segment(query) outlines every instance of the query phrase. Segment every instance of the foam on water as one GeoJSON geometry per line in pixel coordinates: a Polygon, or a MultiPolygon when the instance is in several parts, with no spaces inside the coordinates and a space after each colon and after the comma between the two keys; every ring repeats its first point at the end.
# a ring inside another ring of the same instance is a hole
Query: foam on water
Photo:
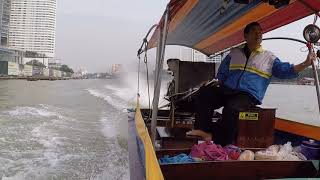
{"type": "Polygon", "coordinates": [[[32,107],[31,106],[15,107],[12,109],[0,112],[1,116],[6,120],[3,122],[10,122],[7,126],[8,131],[1,130],[2,132],[0,142],[6,144],[6,148],[0,150],[1,157],[0,162],[2,166],[0,169],[0,177],[3,176],[2,179],[46,179],[49,169],[53,170],[58,165],[59,161],[63,161],[65,156],[59,148],[63,143],[64,138],[52,130],[62,128],[61,124],[71,119],[64,116],[54,110],[60,109],[53,106],[49,106],[40,104],[32,107]]]}
{"type": "Polygon", "coordinates": [[[100,120],[103,126],[102,125],[102,129],[101,129],[103,134],[108,138],[114,138],[116,137],[118,132],[117,129],[115,122],[116,121],[109,119],[111,118],[106,117],[102,117],[100,120]]]}
{"type": "Polygon", "coordinates": [[[112,170],[112,166],[111,168],[105,171],[101,174],[94,178],[92,179],[97,180],[109,180],[111,176],[113,178],[111,179],[120,180],[129,180],[130,178],[130,172],[128,168],[130,167],[124,167],[120,169],[112,170]]]}
{"type": "Polygon", "coordinates": [[[46,123],[43,124],[33,129],[32,134],[35,140],[36,140],[41,144],[43,145],[45,149],[44,150],[43,155],[48,161],[51,167],[53,167],[57,165],[58,161],[58,147],[59,143],[60,145],[64,144],[60,141],[59,137],[55,137],[59,135],[52,132],[49,131],[51,130],[47,128],[48,124],[46,123]]]}
{"type": "MultiPolygon", "coordinates": [[[[51,166],[55,166],[57,163],[58,150],[57,146],[64,143],[60,140],[64,138],[58,136],[60,135],[51,131],[51,127],[58,126],[63,122],[70,120],[70,118],[68,118],[55,111],[51,111],[48,109],[58,109],[54,107],[49,107],[49,106],[41,104],[35,107],[15,107],[14,111],[13,109],[3,113],[8,113],[9,115],[19,119],[30,119],[34,120],[35,118],[40,119],[34,124],[34,128],[31,131],[30,137],[28,137],[31,141],[35,141],[42,145],[43,145],[44,149],[43,154],[44,158],[48,161],[51,166]],[[26,117],[30,115],[32,117],[26,117]]],[[[25,140],[28,141],[28,139],[25,140]]]]}
{"type": "Polygon", "coordinates": [[[26,179],[26,175],[21,173],[14,176],[10,177],[2,177],[2,180],[21,180],[26,179]]]}
{"type": "MultiPolygon", "coordinates": [[[[102,113],[99,120],[102,125],[100,129],[102,133],[106,138],[108,145],[108,149],[106,149],[106,154],[108,161],[105,165],[106,167],[102,173],[98,174],[93,174],[90,179],[102,180],[105,179],[114,179],[125,180],[129,179],[129,175],[128,158],[127,148],[118,143],[121,142],[121,138],[119,129],[121,121],[127,121],[126,117],[122,111],[116,111],[108,109],[107,111],[102,113]]],[[[102,90],[94,89],[86,89],[89,93],[95,97],[105,100],[110,105],[118,110],[122,110],[128,107],[127,101],[115,95],[115,92],[118,92],[116,88],[108,90],[110,91],[108,92],[102,90]]],[[[121,94],[123,95],[127,93],[121,94]]]]}
{"type": "Polygon", "coordinates": [[[0,111],[0,123],[6,127],[0,127],[0,179],[16,180],[25,179],[95,179],[99,180],[106,179],[114,179],[125,180],[129,179],[128,153],[126,145],[127,139],[121,136],[121,122],[127,121],[127,115],[120,110],[128,107],[126,98],[122,99],[118,95],[124,95],[130,92],[127,88],[125,93],[121,94],[122,89],[117,90],[115,85],[114,89],[107,92],[107,88],[95,89],[91,88],[85,90],[92,95],[91,99],[93,103],[97,103],[94,98],[100,98],[108,103],[103,103],[106,108],[97,108],[97,112],[93,111],[89,107],[90,113],[98,115],[88,115],[89,118],[80,118],[82,113],[87,113],[86,104],[79,108],[73,108],[68,105],[62,108],[51,105],[43,104],[24,106],[16,106],[0,111]],[[84,111],[78,114],[78,110],[82,111],[84,111]]]}
{"type": "MultiPolygon", "coordinates": [[[[106,168],[102,172],[97,175],[93,175],[90,179],[101,180],[109,179],[124,180],[128,180],[130,175],[129,170],[129,159],[127,149],[127,139],[123,137],[121,132],[124,127],[120,127],[124,121],[127,123],[127,115],[122,111],[115,111],[111,109],[107,109],[105,112],[101,113],[99,121],[102,125],[100,129],[102,133],[105,137],[108,144],[108,148],[106,151],[107,161],[105,164],[106,168]]],[[[116,86],[108,86],[111,88],[101,89],[87,89],[88,92],[95,97],[105,100],[109,104],[114,107],[118,110],[122,110],[128,107],[128,101],[127,97],[130,97],[130,92],[132,95],[132,91],[128,88],[124,88],[119,90],[116,86]]],[[[124,130],[127,131],[127,128],[124,130]]]]}
{"type": "Polygon", "coordinates": [[[129,159],[127,150],[127,146],[124,147],[122,142],[127,141],[127,140],[123,138],[120,134],[119,130],[120,130],[121,121],[126,121],[126,119],[123,112],[119,111],[115,111],[111,112],[105,112],[101,114],[100,120],[101,126],[101,132],[105,137],[108,145],[108,149],[106,150],[107,162],[105,163],[105,167],[102,173],[91,175],[93,176],[89,179],[100,180],[114,179],[121,180],[126,180],[130,179],[128,173],[129,175],[129,168],[128,164],[129,159]]]}
{"type": "MultiPolygon", "coordinates": [[[[113,94],[127,103],[130,107],[134,107],[136,103],[137,96],[138,90],[138,84],[137,79],[138,75],[137,72],[128,71],[124,76],[124,74],[118,79],[119,83],[111,83],[104,86],[105,90],[106,89],[113,94]]],[[[140,106],[143,108],[148,108],[149,106],[149,101],[151,106],[152,104],[153,97],[154,91],[154,85],[153,78],[149,76],[149,82],[147,81],[147,77],[145,73],[141,73],[139,82],[140,106]],[[149,87],[149,91],[150,95],[148,95],[148,85],[149,87]]],[[[167,91],[167,81],[169,80],[162,80],[160,94],[159,102],[159,106],[161,106],[167,104],[168,102],[163,98],[167,91]]]]}
{"type": "Polygon", "coordinates": [[[92,95],[99,98],[104,100],[108,102],[108,104],[109,104],[119,110],[121,110],[125,108],[127,108],[127,104],[116,99],[96,89],[87,89],[88,92],[92,95]]]}
{"type": "Polygon", "coordinates": [[[16,175],[8,177],[6,176],[2,177],[2,180],[35,180],[52,179],[58,179],[53,177],[48,177],[48,175],[50,172],[51,171],[46,168],[29,168],[29,169],[23,172],[15,174],[16,175]]]}
{"type": "Polygon", "coordinates": [[[39,105],[39,107],[30,107],[26,106],[22,107],[16,107],[14,108],[16,109],[3,112],[3,114],[8,114],[17,118],[21,118],[25,119],[26,116],[46,117],[51,117],[55,116],[59,118],[63,118],[60,114],[48,110],[48,106],[43,105],[39,105]]]}
{"type": "MultiPolygon", "coordinates": [[[[131,105],[130,107],[134,106],[136,102],[137,92],[136,88],[134,84],[128,84],[128,87],[124,87],[113,85],[105,85],[104,87],[109,90],[111,90],[111,93],[126,102],[129,102],[126,104],[131,105]]],[[[149,106],[149,98],[150,98],[150,106],[152,105],[153,93],[153,88],[151,84],[149,88],[150,96],[150,97],[149,97],[148,92],[148,88],[146,84],[141,84],[139,93],[140,95],[140,106],[143,108],[148,108],[149,106]]],[[[164,86],[162,86],[160,93],[159,106],[161,106],[167,103],[167,101],[163,99],[165,92],[166,94],[166,87],[164,86]]]]}
{"type": "Polygon", "coordinates": [[[129,180],[129,164],[128,160],[129,160],[127,149],[125,149],[119,145],[119,141],[116,137],[114,140],[109,141],[109,148],[106,152],[107,156],[107,162],[105,163],[105,167],[103,171],[97,175],[96,173],[92,178],[89,179],[102,180],[114,179],[117,180],[129,180]]]}

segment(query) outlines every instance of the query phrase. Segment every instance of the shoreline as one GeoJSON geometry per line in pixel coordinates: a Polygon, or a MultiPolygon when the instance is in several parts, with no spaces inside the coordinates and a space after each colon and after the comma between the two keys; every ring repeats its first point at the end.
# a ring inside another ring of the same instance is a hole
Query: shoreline
{"type": "Polygon", "coordinates": [[[58,80],[64,80],[77,79],[81,79],[79,78],[63,77],[57,77],[41,76],[0,76],[0,80],[26,80],[30,81],[45,80],[51,80],[49,81],[58,80]]]}

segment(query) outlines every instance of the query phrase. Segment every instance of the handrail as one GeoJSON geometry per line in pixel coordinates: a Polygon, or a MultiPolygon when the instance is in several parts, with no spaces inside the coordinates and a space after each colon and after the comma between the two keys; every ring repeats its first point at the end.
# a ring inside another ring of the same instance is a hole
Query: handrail
{"type": "Polygon", "coordinates": [[[154,24],[148,31],[145,37],[144,39],[143,37],[143,41],[139,49],[138,48],[137,56],[139,56],[142,52],[143,54],[143,50],[142,50],[144,45],[146,44],[147,40],[148,37],[151,31],[156,27],[158,27],[158,24],[154,24]]]}

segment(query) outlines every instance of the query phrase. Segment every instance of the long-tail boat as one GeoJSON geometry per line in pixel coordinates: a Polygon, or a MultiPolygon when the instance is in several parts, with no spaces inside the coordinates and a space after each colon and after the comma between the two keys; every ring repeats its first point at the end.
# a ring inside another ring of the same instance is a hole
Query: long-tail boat
{"type": "MultiPolygon", "coordinates": [[[[260,23],[264,33],[286,25],[311,15],[319,18],[320,0],[170,0],[159,23],[153,26],[154,30],[151,38],[147,40],[148,35],[152,33],[150,29],[139,50],[138,55],[152,48],[157,47],[154,97],[151,109],[140,109],[138,93],[136,107],[129,112],[129,136],[128,140],[130,169],[130,180],[186,179],[258,179],[303,178],[320,178],[319,171],[319,160],[287,161],[209,161],[189,163],[159,164],[158,159],[166,155],[176,155],[180,153],[189,153],[192,146],[198,143],[199,138],[186,136],[185,132],[191,129],[194,121],[194,113],[190,104],[198,86],[201,82],[213,79],[218,65],[214,63],[187,62],[174,59],[168,61],[168,65],[174,76],[174,84],[169,89],[169,94],[168,98],[170,102],[167,109],[159,109],[159,97],[161,85],[161,75],[164,59],[166,45],[179,45],[191,48],[209,56],[213,56],[221,53],[244,42],[243,29],[248,23],[256,21],[260,23]]],[[[258,150],[273,144],[283,144],[289,140],[294,145],[299,145],[302,141],[312,139],[316,142],[320,142],[320,127],[301,123],[276,117],[274,108],[269,108],[256,107],[239,113],[239,132],[235,144],[244,149],[258,150]]],[[[215,113],[213,120],[220,118],[220,113],[215,113]]],[[[312,46],[312,43],[304,42],[312,46]]]]}

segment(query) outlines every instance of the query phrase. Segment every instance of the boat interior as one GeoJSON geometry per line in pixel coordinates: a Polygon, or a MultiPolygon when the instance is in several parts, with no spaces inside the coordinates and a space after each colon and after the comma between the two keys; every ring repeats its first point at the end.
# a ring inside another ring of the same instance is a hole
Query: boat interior
{"type": "MultiPolygon", "coordinates": [[[[158,108],[158,101],[154,102],[153,110],[149,109],[140,109],[138,96],[137,108],[129,114],[129,132],[130,136],[128,142],[131,172],[137,172],[131,175],[131,179],[146,179],[157,176],[170,180],[177,179],[266,179],[295,178],[320,178],[319,167],[319,159],[295,161],[291,160],[269,160],[239,161],[235,160],[219,161],[204,161],[196,162],[159,164],[159,159],[168,156],[174,156],[182,153],[189,154],[192,150],[192,146],[202,142],[200,137],[186,135],[193,127],[195,119],[194,101],[197,97],[198,89],[205,83],[216,83],[214,79],[218,67],[217,63],[201,62],[190,62],[177,59],[168,59],[166,62],[172,75],[172,80],[169,85],[165,98],[170,102],[163,107],[158,108]],[[155,156],[156,160],[152,161],[151,156],[155,156]],[[136,173],[142,168],[141,174],[136,173]],[[155,170],[159,166],[160,172],[155,170]],[[147,146],[152,146],[149,150],[147,146]]],[[[282,1],[245,1],[237,0],[233,1],[187,0],[171,0],[166,10],[148,43],[144,41],[146,50],[157,46],[157,60],[156,68],[161,69],[163,64],[164,52],[165,45],[181,45],[195,49],[209,56],[218,54],[238,45],[243,42],[243,27],[250,22],[256,21],[261,24],[264,33],[298,20],[312,14],[319,15],[320,3],[312,0],[282,1]]],[[[263,106],[256,106],[241,110],[239,114],[238,133],[233,143],[242,150],[250,150],[254,152],[263,150],[274,144],[284,144],[291,141],[292,146],[298,146],[303,141],[311,139],[319,143],[320,139],[320,127],[301,123],[276,117],[277,107],[267,108],[263,106]]],[[[211,123],[214,130],[215,123],[221,120],[221,111],[215,111],[211,123]]],[[[155,76],[155,81],[162,79],[158,69],[155,76]]],[[[138,52],[138,57],[142,52],[143,44],[138,52]]],[[[155,83],[155,98],[157,87],[159,83],[155,83]]]]}
{"type": "MultiPolygon", "coordinates": [[[[197,95],[197,91],[203,82],[212,80],[215,74],[215,63],[181,61],[177,59],[168,59],[168,66],[173,75],[172,80],[168,86],[168,90],[166,98],[170,102],[167,108],[158,110],[157,123],[156,132],[157,132],[155,149],[157,158],[168,156],[174,156],[183,153],[189,154],[192,147],[203,140],[199,137],[186,135],[186,132],[192,129],[195,120],[193,102],[197,95]]],[[[287,177],[316,177],[319,172],[312,161],[215,161],[209,162],[191,163],[179,164],[168,164],[160,165],[162,171],[164,175],[165,179],[210,179],[214,178],[223,179],[233,179],[236,177],[248,179],[280,178],[287,177]],[[229,178],[227,172],[232,172],[229,178]]],[[[278,118],[276,118],[276,108],[263,108],[263,106],[256,106],[239,112],[239,125],[238,123],[239,132],[234,144],[244,150],[252,150],[253,152],[264,149],[274,144],[284,144],[290,140],[293,146],[297,146],[304,140],[313,139],[320,140],[319,133],[319,127],[298,123],[278,118]],[[301,132],[296,132],[297,128],[301,132]]],[[[150,128],[152,110],[148,109],[141,109],[142,116],[146,124],[150,128]]],[[[212,120],[212,126],[221,119],[221,114],[215,110],[212,120]]]]}

